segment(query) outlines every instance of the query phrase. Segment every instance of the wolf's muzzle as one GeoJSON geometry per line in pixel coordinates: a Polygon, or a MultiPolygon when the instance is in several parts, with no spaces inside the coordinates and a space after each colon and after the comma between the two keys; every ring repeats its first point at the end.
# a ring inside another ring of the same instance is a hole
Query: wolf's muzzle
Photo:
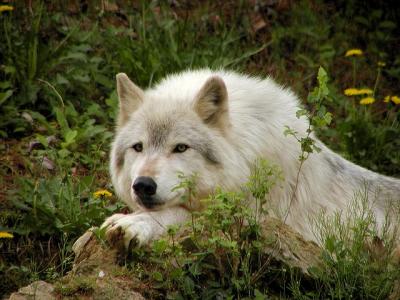
{"type": "Polygon", "coordinates": [[[157,205],[156,201],[153,196],[156,194],[157,186],[156,182],[150,177],[144,176],[139,176],[134,182],[132,187],[135,193],[138,197],[140,201],[145,207],[150,208],[151,208],[157,205]]]}
{"type": "Polygon", "coordinates": [[[157,185],[154,180],[151,177],[141,176],[135,180],[133,184],[133,188],[135,192],[135,194],[139,196],[139,197],[144,196],[151,196],[155,194],[157,189],[157,185]]]}

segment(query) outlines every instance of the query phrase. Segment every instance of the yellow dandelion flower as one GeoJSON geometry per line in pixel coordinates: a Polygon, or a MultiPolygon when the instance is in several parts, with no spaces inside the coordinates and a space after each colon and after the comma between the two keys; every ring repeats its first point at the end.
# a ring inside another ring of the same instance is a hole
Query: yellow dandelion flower
{"type": "Polygon", "coordinates": [[[5,5],[0,5],[0,13],[6,11],[10,11],[14,10],[14,7],[13,6],[5,5]]]}
{"type": "Polygon", "coordinates": [[[390,100],[391,96],[389,95],[385,97],[383,101],[386,103],[390,102],[390,100]]]}
{"type": "Polygon", "coordinates": [[[94,191],[93,196],[96,198],[98,198],[102,196],[107,197],[111,197],[112,195],[112,193],[107,190],[99,190],[95,192],[94,191]]]}
{"type": "Polygon", "coordinates": [[[363,55],[363,51],[360,49],[351,49],[347,51],[346,50],[345,57],[354,56],[359,56],[363,55]]]}
{"type": "Polygon", "coordinates": [[[13,234],[12,233],[0,231],[0,238],[13,238],[13,234]]]}
{"type": "Polygon", "coordinates": [[[385,67],[386,65],[386,63],[382,61],[378,61],[377,65],[379,66],[377,67],[385,67]]]}
{"type": "Polygon", "coordinates": [[[344,92],[345,95],[348,96],[358,95],[358,89],[354,88],[347,88],[349,89],[345,89],[344,92]]]}
{"type": "Polygon", "coordinates": [[[370,89],[365,88],[363,89],[349,88],[345,90],[344,89],[344,94],[347,96],[367,95],[373,94],[373,91],[370,89]]]}
{"type": "Polygon", "coordinates": [[[359,103],[362,105],[367,105],[371,104],[375,102],[375,99],[372,97],[367,97],[362,99],[361,99],[359,103]]]}
{"type": "Polygon", "coordinates": [[[373,94],[373,91],[371,89],[365,88],[364,89],[360,89],[359,92],[360,95],[369,95],[373,94]]]}
{"type": "Polygon", "coordinates": [[[395,103],[396,105],[400,104],[400,97],[396,96],[392,96],[391,99],[391,101],[395,103]]]}

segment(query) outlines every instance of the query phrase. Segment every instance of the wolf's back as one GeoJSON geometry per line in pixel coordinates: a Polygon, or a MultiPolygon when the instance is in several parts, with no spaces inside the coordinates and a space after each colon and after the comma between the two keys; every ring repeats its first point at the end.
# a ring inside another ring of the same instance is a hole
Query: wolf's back
{"type": "MultiPolygon", "coordinates": [[[[324,146],[324,155],[327,165],[334,174],[343,181],[343,184],[350,184],[353,188],[354,192],[362,191],[363,190],[367,192],[369,198],[376,203],[377,207],[385,207],[389,202],[396,201],[400,206],[400,179],[383,175],[372,171],[357,165],[349,161],[324,146]]],[[[336,180],[333,177],[332,180],[336,180]]]]}

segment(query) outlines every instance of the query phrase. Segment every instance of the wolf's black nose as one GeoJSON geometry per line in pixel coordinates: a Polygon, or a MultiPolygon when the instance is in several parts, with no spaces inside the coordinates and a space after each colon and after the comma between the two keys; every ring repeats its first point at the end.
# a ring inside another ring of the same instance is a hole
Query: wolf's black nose
{"type": "Polygon", "coordinates": [[[140,176],[135,180],[133,184],[133,188],[136,194],[140,197],[147,196],[151,196],[155,194],[157,189],[157,185],[155,181],[150,177],[144,176],[140,176]]]}

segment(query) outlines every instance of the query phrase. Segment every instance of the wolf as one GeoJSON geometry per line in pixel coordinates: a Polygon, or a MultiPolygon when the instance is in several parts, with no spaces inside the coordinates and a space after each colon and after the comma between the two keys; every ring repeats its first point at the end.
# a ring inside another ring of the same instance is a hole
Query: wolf
{"type": "Polygon", "coordinates": [[[281,167],[284,180],[272,189],[269,196],[274,205],[274,215],[281,218],[307,240],[318,241],[309,220],[323,211],[328,214],[346,211],[355,191],[366,188],[367,195],[378,225],[383,227],[387,210],[394,204],[400,203],[400,180],[378,174],[363,168],[343,158],[329,149],[311,133],[321,151],[312,153],[300,168],[299,156],[302,151],[298,142],[293,136],[284,136],[285,125],[296,131],[300,137],[305,136],[310,123],[307,117],[295,117],[301,103],[293,92],[277,84],[270,78],[263,79],[225,70],[200,69],[186,71],[168,76],[152,88],[143,90],[137,86],[123,72],[116,75],[119,104],[115,138],[112,144],[110,159],[110,173],[116,193],[132,210],[131,214],[116,214],[108,218],[102,225],[108,234],[122,229],[126,248],[133,242],[139,246],[147,244],[165,233],[169,225],[183,224],[189,219],[192,211],[200,209],[199,199],[206,197],[218,187],[230,191],[235,191],[247,181],[254,161],[261,157],[281,167]],[[179,173],[188,176],[196,174],[196,199],[183,203],[184,190],[175,188],[180,182],[179,173]]]}

